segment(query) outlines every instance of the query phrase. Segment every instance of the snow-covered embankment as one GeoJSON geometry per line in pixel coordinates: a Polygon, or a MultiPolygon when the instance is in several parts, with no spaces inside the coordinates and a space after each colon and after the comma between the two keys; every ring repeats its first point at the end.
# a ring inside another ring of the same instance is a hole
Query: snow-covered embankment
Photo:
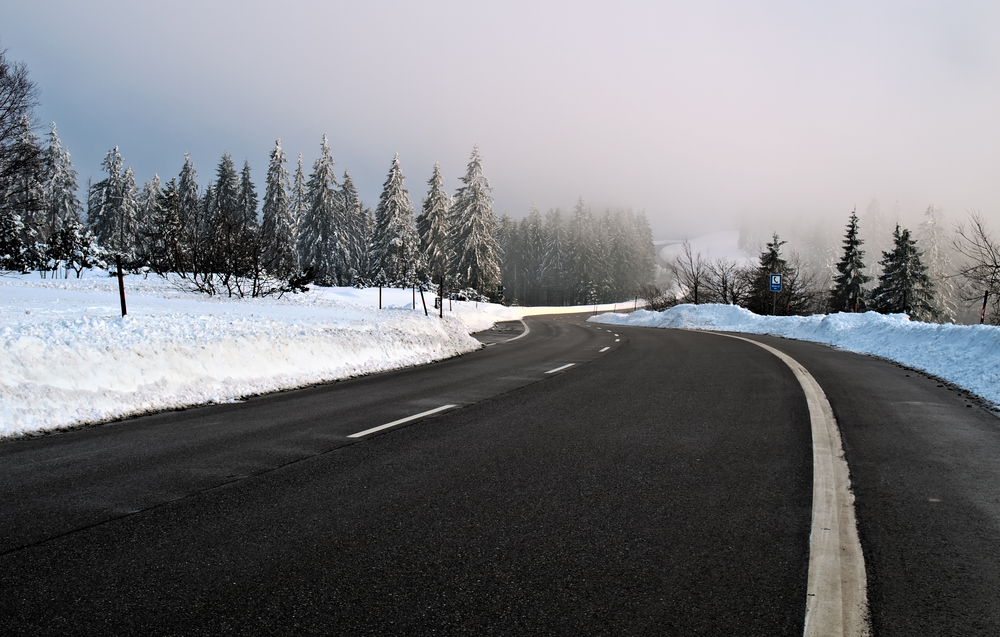
{"type": "Polygon", "coordinates": [[[876,313],[819,315],[800,317],[761,316],[735,306],[711,304],[699,305],[683,304],[658,313],[643,310],[630,314],[605,314],[591,318],[591,321],[610,324],[768,334],[829,344],[844,350],[883,357],[926,372],[962,387],[1000,406],[1000,326],[937,324],[916,322],[901,314],[885,315],[876,313]]]}
{"type": "Polygon", "coordinates": [[[469,333],[488,328],[496,321],[516,316],[504,307],[460,302],[441,320],[436,316],[425,317],[419,296],[414,310],[410,290],[383,290],[383,311],[378,309],[378,289],[316,288],[309,293],[262,300],[219,299],[183,292],[162,279],[131,277],[127,281],[129,316],[120,317],[116,282],[102,275],[80,280],[39,280],[36,275],[0,278],[0,436],[16,435],[203,403],[233,401],[241,397],[429,362],[478,349],[479,343],[469,333]]]}

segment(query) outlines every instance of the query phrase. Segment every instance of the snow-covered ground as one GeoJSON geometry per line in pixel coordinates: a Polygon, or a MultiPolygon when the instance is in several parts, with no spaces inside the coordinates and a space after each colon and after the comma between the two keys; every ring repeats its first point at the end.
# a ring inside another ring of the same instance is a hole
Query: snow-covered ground
{"type": "Polygon", "coordinates": [[[767,334],[824,343],[849,351],[874,355],[895,361],[912,368],[922,370],[971,391],[996,405],[1000,405],[1000,326],[936,324],[910,321],[905,314],[885,315],[875,313],[818,315],[802,317],[784,317],[760,316],[737,306],[711,304],[699,305],[683,304],[661,312],[640,311],[630,314],[609,313],[593,317],[591,321],[610,324],[767,334]]]}

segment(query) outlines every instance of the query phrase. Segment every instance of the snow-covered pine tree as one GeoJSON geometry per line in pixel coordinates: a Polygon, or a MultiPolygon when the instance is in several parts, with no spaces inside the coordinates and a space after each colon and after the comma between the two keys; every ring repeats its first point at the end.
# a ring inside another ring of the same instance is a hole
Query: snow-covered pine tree
{"type": "Polygon", "coordinates": [[[537,305],[541,303],[544,268],[544,260],[546,245],[542,216],[536,206],[532,203],[527,216],[522,219],[519,225],[519,232],[521,247],[521,282],[523,293],[523,302],[528,305],[537,305]]]}
{"type": "Polygon", "coordinates": [[[340,217],[344,226],[345,258],[343,277],[341,281],[341,285],[363,285],[367,279],[368,271],[369,249],[373,224],[370,213],[363,206],[349,172],[345,170],[339,198],[342,209],[340,217]]]}
{"type": "Polygon", "coordinates": [[[452,270],[460,286],[473,288],[483,295],[495,298],[500,279],[501,250],[496,238],[497,228],[497,219],[492,209],[493,202],[491,185],[483,173],[482,162],[477,144],[473,150],[466,174],[461,179],[463,185],[457,190],[452,209],[452,244],[453,263],[452,270]]]}
{"type": "Polygon", "coordinates": [[[594,273],[598,258],[598,249],[595,224],[592,211],[585,205],[582,195],[575,206],[573,216],[569,223],[568,238],[568,268],[571,303],[580,304],[589,304],[596,303],[598,299],[598,291],[594,273]]]}
{"type": "Polygon", "coordinates": [[[521,251],[518,224],[512,219],[508,213],[503,213],[498,219],[497,240],[501,250],[502,257],[501,266],[501,279],[504,289],[503,296],[509,302],[521,304],[522,300],[518,276],[520,266],[520,255],[521,251]]]}
{"type": "MultiPolygon", "coordinates": [[[[206,225],[206,203],[199,194],[199,187],[197,183],[197,173],[189,154],[185,153],[185,162],[178,176],[177,193],[177,220],[184,232],[175,251],[175,271],[184,276],[190,275],[194,276],[206,270],[210,228],[206,225]]],[[[206,199],[210,196],[206,191],[206,199]]]]}
{"type": "Polygon", "coordinates": [[[566,231],[560,208],[548,210],[545,216],[544,230],[546,239],[546,247],[543,259],[543,284],[546,290],[546,303],[550,305],[565,305],[567,301],[567,291],[568,255],[566,231]]]}
{"type": "Polygon", "coordinates": [[[308,191],[306,181],[303,164],[303,154],[299,153],[297,166],[290,195],[291,201],[290,205],[292,216],[294,221],[293,226],[296,230],[296,241],[298,238],[298,230],[303,222],[309,207],[308,191]]]}
{"type": "Polygon", "coordinates": [[[244,166],[241,172],[239,184],[240,184],[238,203],[241,218],[245,227],[255,228],[259,225],[258,214],[258,196],[251,177],[251,172],[248,160],[245,160],[244,166]]]}
{"type": "Polygon", "coordinates": [[[413,207],[407,191],[404,187],[404,177],[396,154],[393,160],[375,211],[374,256],[376,267],[376,282],[384,285],[409,287],[418,283],[418,275],[421,271],[422,258],[413,207]]]}
{"type": "Polygon", "coordinates": [[[108,175],[105,179],[91,186],[88,223],[99,245],[124,265],[130,263],[135,257],[138,227],[138,205],[136,199],[137,189],[131,168],[123,168],[123,160],[116,146],[108,154],[102,163],[102,167],[108,175]]]}
{"type": "Polygon", "coordinates": [[[859,236],[858,218],[855,210],[852,210],[843,244],[843,256],[836,265],[838,274],[834,276],[834,286],[830,293],[829,304],[830,312],[855,312],[866,311],[867,291],[864,286],[872,278],[865,274],[865,268],[863,257],[865,252],[859,248],[864,243],[859,236]]]}
{"type": "Polygon", "coordinates": [[[879,277],[877,286],[872,292],[872,305],[874,310],[883,313],[905,313],[913,319],[924,321],[933,320],[935,313],[933,305],[933,287],[926,273],[927,268],[921,263],[921,255],[908,229],[903,229],[897,224],[893,234],[894,243],[892,251],[884,252],[881,262],[882,273],[879,277]]]}
{"type": "MultiPolygon", "coordinates": [[[[17,141],[7,149],[8,153],[0,164],[0,174],[4,175],[0,187],[0,206],[11,211],[10,215],[17,216],[20,220],[20,236],[19,243],[26,251],[24,255],[28,262],[29,268],[35,266],[39,257],[37,242],[41,239],[39,230],[45,223],[46,199],[45,195],[46,167],[38,141],[32,129],[30,117],[26,114],[12,122],[14,131],[3,131],[4,137],[13,136],[17,141]]],[[[9,121],[7,117],[2,118],[9,121]]]]}
{"type": "Polygon", "coordinates": [[[226,286],[228,293],[234,293],[230,285],[232,277],[246,274],[250,267],[248,248],[253,245],[251,231],[241,199],[241,179],[228,152],[224,152],[218,168],[213,198],[208,209],[208,223],[212,230],[211,261],[211,270],[219,275],[222,285],[226,286]]]}
{"type": "Polygon", "coordinates": [[[49,137],[49,143],[44,156],[46,167],[47,181],[45,185],[47,209],[45,226],[41,238],[43,242],[48,242],[48,238],[59,232],[63,228],[73,222],[79,223],[82,210],[82,204],[77,193],[79,187],[77,179],[78,175],[72,164],[68,150],[63,148],[59,139],[54,121],[49,137]]]}
{"type": "Polygon", "coordinates": [[[298,256],[295,244],[295,232],[294,221],[289,194],[290,187],[289,174],[284,165],[288,160],[278,139],[270,157],[270,161],[266,179],[266,187],[263,208],[262,239],[263,247],[263,263],[266,271],[277,277],[286,279],[299,273],[298,256]]]}
{"type": "Polygon", "coordinates": [[[449,268],[452,259],[450,237],[450,212],[451,200],[444,188],[442,175],[439,163],[435,163],[432,175],[428,182],[429,190],[422,204],[422,213],[417,220],[418,230],[420,234],[421,249],[427,260],[429,275],[436,281],[442,276],[450,276],[449,268]]]}
{"type": "Polygon", "coordinates": [[[940,207],[930,205],[925,212],[924,220],[918,225],[917,236],[923,251],[922,261],[927,267],[927,274],[934,291],[934,300],[932,304],[936,313],[936,320],[944,322],[956,322],[959,305],[959,291],[953,279],[954,267],[949,247],[953,242],[945,227],[944,214],[940,207]]]}
{"type": "Polygon", "coordinates": [[[136,244],[137,264],[152,267],[156,255],[161,254],[165,251],[165,239],[161,233],[160,224],[163,214],[160,205],[163,197],[161,184],[159,176],[155,174],[153,179],[146,182],[137,197],[137,239],[136,244]]]}
{"type": "Polygon", "coordinates": [[[299,229],[298,244],[300,263],[303,268],[312,270],[314,280],[317,284],[327,286],[337,285],[338,281],[337,267],[344,249],[337,223],[339,205],[336,174],[333,167],[335,163],[328,145],[327,136],[323,134],[320,157],[314,162],[313,169],[308,181],[306,199],[309,205],[303,216],[299,229]]]}

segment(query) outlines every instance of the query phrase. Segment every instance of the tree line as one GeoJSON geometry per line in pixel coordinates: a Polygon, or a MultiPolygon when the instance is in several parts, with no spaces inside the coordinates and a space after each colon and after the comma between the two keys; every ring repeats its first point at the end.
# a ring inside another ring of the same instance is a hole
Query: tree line
{"type": "Polygon", "coordinates": [[[950,237],[943,227],[940,209],[930,205],[919,228],[920,242],[913,232],[897,223],[891,234],[891,243],[879,253],[875,269],[867,261],[856,210],[851,212],[837,260],[831,263],[829,278],[824,278],[822,270],[809,268],[798,254],[784,255],[781,250],[787,243],[775,232],[759,253],[755,263],[747,264],[728,259],[707,260],[695,253],[688,242],[684,242],[681,254],[668,264],[672,291],[653,287],[648,292],[654,306],[660,308],[683,302],[696,303],[716,302],[739,305],[760,314],[797,315],[819,313],[875,311],[882,313],[901,313],[920,321],[955,321],[958,302],[982,302],[979,314],[980,322],[1000,323],[1000,245],[990,232],[982,215],[972,212],[969,222],[958,225],[950,237]],[[782,291],[771,292],[771,274],[782,274],[782,291]],[[964,264],[954,264],[952,254],[965,257],[964,264]]]}
{"type": "Polygon", "coordinates": [[[499,237],[505,256],[502,273],[505,300],[525,305],[578,305],[621,301],[637,297],[656,276],[655,255],[650,227],[645,215],[627,210],[608,210],[596,215],[580,198],[568,220],[559,209],[550,209],[544,216],[534,205],[520,223],[503,214],[499,223],[499,237]]]}

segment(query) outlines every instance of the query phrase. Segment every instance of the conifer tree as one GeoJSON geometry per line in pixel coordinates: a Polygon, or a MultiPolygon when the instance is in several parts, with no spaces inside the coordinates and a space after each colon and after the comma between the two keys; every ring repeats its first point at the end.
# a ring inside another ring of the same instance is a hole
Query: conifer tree
{"type": "Polygon", "coordinates": [[[522,300],[520,281],[518,275],[521,267],[520,260],[521,251],[519,230],[517,222],[513,221],[508,213],[503,213],[498,220],[497,241],[500,246],[502,255],[501,270],[501,278],[504,289],[504,298],[511,302],[520,304],[522,300]]]}
{"type": "Polygon", "coordinates": [[[948,246],[953,243],[945,228],[944,215],[940,207],[930,205],[925,212],[925,216],[917,230],[918,239],[923,251],[922,261],[927,267],[927,274],[934,291],[934,300],[932,304],[936,314],[935,320],[955,323],[958,313],[959,290],[952,278],[954,274],[954,265],[948,246]]]}
{"type": "Polygon", "coordinates": [[[137,239],[136,243],[137,263],[144,266],[152,266],[155,256],[164,252],[165,237],[161,233],[159,223],[163,216],[160,207],[163,196],[159,175],[155,174],[153,179],[146,182],[137,197],[137,239]]]}
{"type": "Polygon", "coordinates": [[[82,206],[77,193],[78,189],[77,172],[72,165],[69,152],[61,146],[54,121],[49,137],[49,143],[44,156],[46,167],[47,180],[45,187],[47,212],[45,224],[40,233],[40,239],[44,242],[48,242],[50,237],[56,234],[66,226],[75,222],[79,224],[82,206]]]}
{"type": "Polygon", "coordinates": [[[521,252],[520,256],[523,294],[523,303],[530,305],[540,304],[544,273],[544,261],[546,245],[542,216],[536,206],[532,203],[527,216],[522,219],[519,225],[519,231],[521,252]]]}
{"type": "Polygon", "coordinates": [[[38,234],[39,227],[44,226],[46,207],[45,177],[46,167],[38,141],[32,129],[30,117],[25,113],[15,122],[11,121],[16,142],[7,149],[0,166],[0,207],[10,210],[11,218],[16,215],[20,220],[20,236],[18,242],[26,250],[24,254],[29,266],[34,266],[39,258],[36,242],[45,239],[38,234]]]}
{"type": "Polygon", "coordinates": [[[864,286],[871,278],[865,274],[865,266],[863,261],[864,251],[859,248],[864,242],[860,239],[858,229],[858,219],[856,211],[852,211],[843,244],[844,251],[841,259],[836,266],[838,274],[834,278],[834,287],[830,294],[829,306],[831,312],[857,312],[865,310],[867,293],[864,286]]]}
{"type": "Polygon", "coordinates": [[[255,228],[259,225],[258,220],[258,196],[254,185],[252,181],[250,167],[247,159],[241,172],[239,181],[240,187],[238,201],[238,208],[240,212],[240,216],[245,227],[251,228],[255,228]]]}
{"type": "Polygon", "coordinates": [[[368,259],[372,228],[372,222],[369,212],[363,206],[349,172],[345,170],[339,198],[342,209],[340,216],[344,227],[345,246],[344,255],[344,270],[341,285],[358,285],[364,283],[368,275],[368,259]]]}
{"type": "Polygon", "coordinates": [[[581,304],[590,304],[598,302],[598,290],[595,273],[599,258],[595,224],[592,211],[585,204],[581,196],[575,206],[574,212],[569,224],[568,235],[569,286],[572,303],[581,304]]]}
{"type": "Polygon", "coordinates": [[[430,276],[435,280],[442,276],[450,274],[448,270],[451,263],[450,223],[450,198],[444,188],[442,175],[439,164],[435,163],[432,175],[428,183],[429,189],[422,206],[422,213],[417,220],[418,229],[420,233],[421,249],[426,258],[430,276]]]}
{"type": "Polygon", "coordinates": [[[568,253],[566,231],[560,208],[548,210],[545,216],[545,223],[544,228],[546,240],[546,248],[543,260],[543,283],[546,288],[547,303],[554,305],[565,305],[567,301],[566,290],[566,281],[568,270],[568,253]]]}
{"type": "Polygon", "coordinates": [[[263,261],[265,270],[277,277],[288,278],[298,273],[298,255],[295,244],[295,234],[294,221],[289,194],[290,187],[289,174],[284,165],[288,160],[278,139],[270,157],[270,162],[266,179],[266,187],[263,208],[262,238],[263,250],[263,261]]]}
{"type": "Polygon", "coordinates": [[[772,310],[779,315],[796,315],[805,313],[809,308],[810,299],[794,261],[790,262],[781,255],[781,247],[788,242],[779,239],[778,233],[774,233],[771,240],[760,255],[759,264],[753,271],[747,302],[747,308],[759,314],[771,314],[772,310]],[[782,290],[776,294],[770,291],[770,274],[782,274],[782,290]]]}
{"type": "Polygon", "coordinates": [[[916,320],[932,320],[936,314],[933,307],[933,287],[926,273],[927,268],[921,263],[921,255],[908,229],[903,229],[897,224],[893,234],[893,249],[884,253],[881,261],[882,273],[879,277],[877,286],[872,293],[872,305],[875,310],[882,313],[904,313],[916,320]]]}
{"type": "Polygon", "coordinates": [[[290,195],[291,199],[291,211],[293,219],[293,226],[296,230],[296,241],[298,238],[298,231],[304,220],[309,207],[308,193],[303,165],[303,154],[299,153],[297,166],[290,195]]]}
{"type": "Polygon", "coordinates": [[[385,182],[375,213],[374,254],[376,265],[376,282],[384,285],[407,286],[416,284],[421,267],[422,258],[413,207],[407,191],[404,187],[404,178],[399,163],[397,154],[394,158],[385,182]]]}
{"type": "Polygon", "coordinates": [[[190,273],[193,277],[204,271],[208,267],[209,227],[206,222],[206,200],[210,199],[211,186],[206,192],[205,201],[199,194],[199,187],[197,183],[197,172],[189,155],[186,152],[184,164],[178,177],[177,190],[177,221],[183,229],[183,238],[175,251],[176,271],[184,276],[190,273]]]}
{"type": "Polygon", "coordinates": [[[475,145],[466,173],[461,179],[463,185],[457,190],[452,210],[452,236],[453,272],[460,286],[472,288],[484,296],[495,297],[500,280],[500,270],[501,250],[496,238],[497,228],[497,219],[492,209],[492,189],[483,172],[478,146],[475,145]]]}
{"type": "Polygon", "coordinates": [[[327,136],[323,134],[320,157],[314,163],[313,170],[308,180],[306,198],[308,206],[301,223],[298,241],[300,263],[303,268],[312,270],[315,281],[321,285],[330,286],[338,284],[338,274],[337,267],[344,248],[337,222],[339,204],[338,200],[337,181],[333,166],[334,162],[327,140],[327,136]]]}
{"type": "Polygon", "coordinates": [[[138,228],[137,216],[138,208],[136,199],[137,189],[131,168],[123,168],[123,160],[116,147],[108,153],[101,166],[108,175],[105,179],[93,185],[90,192],[88,222],[99,245],[124,264],[130,262],[135,256],[138,228]]]}

